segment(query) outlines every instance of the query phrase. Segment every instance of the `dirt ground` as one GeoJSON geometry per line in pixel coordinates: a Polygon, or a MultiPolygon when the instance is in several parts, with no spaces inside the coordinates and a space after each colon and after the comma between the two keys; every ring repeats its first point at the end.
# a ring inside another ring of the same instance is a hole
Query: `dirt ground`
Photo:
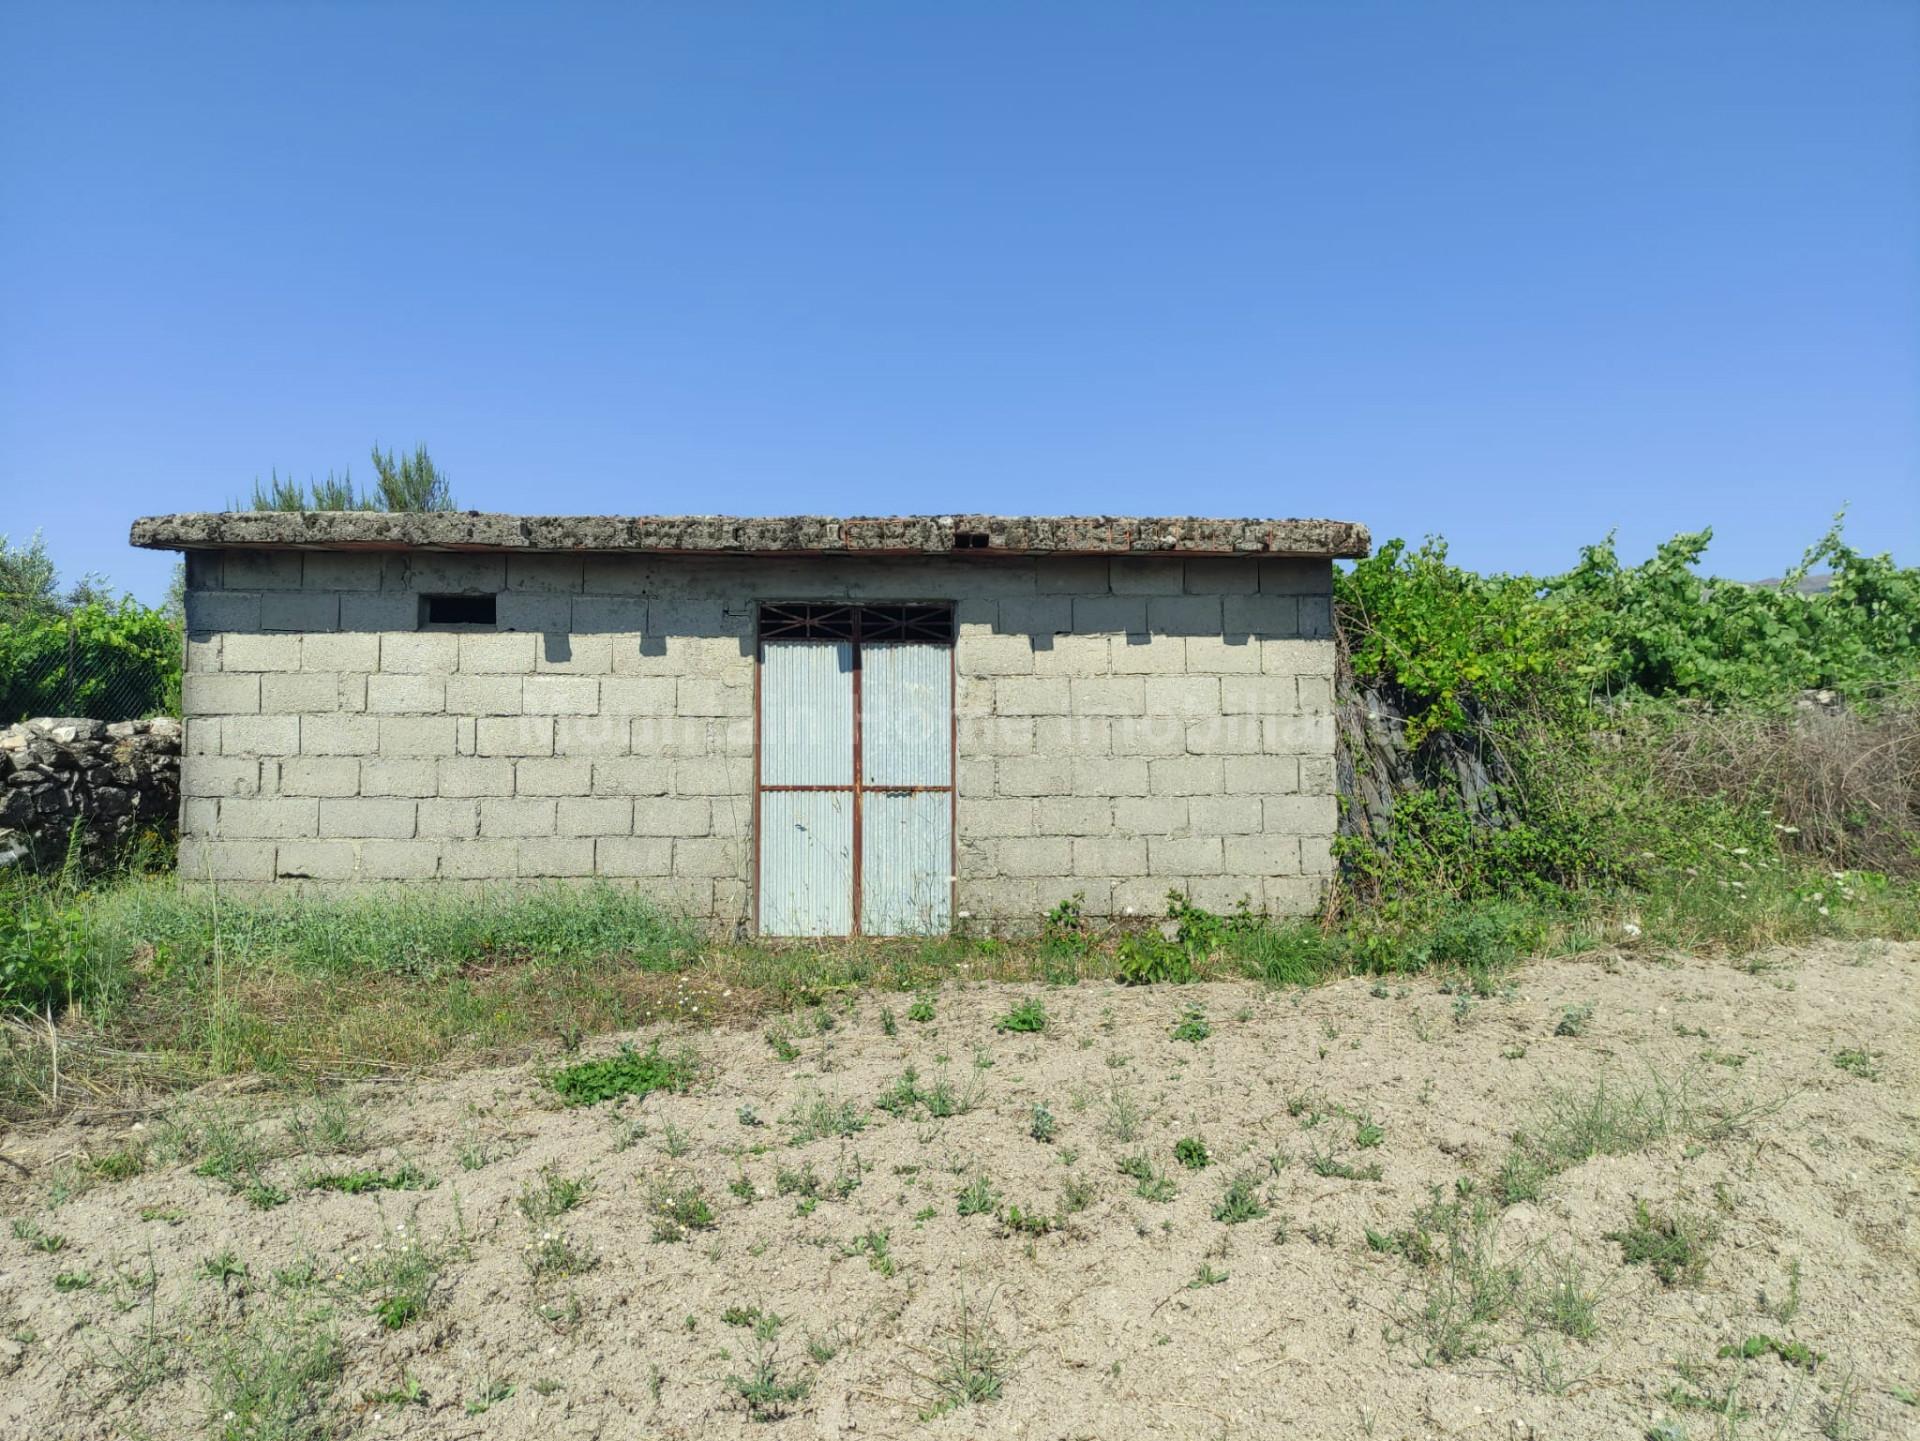
{"type": "Polygon", "coordinates": [[[282,1092],[215,1088],[134,1129],[128,1117],[8,1136],[0,1205],[16,1224],[0,1255],[0,1436],[721,1437],[1645,1437],[1920,1435],[1920,947],[1870,942],[1721,962],[1621,955],[1528,965],[1495,995],[1462,997],[1431,977],[1288,992],[1247,985],[944,989],[919,1021],[909,996],[851,995],[779,1023],[787,1060],[761,1030],[666,1034],[699,1057],[692,1089],[623,1104],[563,1106],[535,1066],[354,1087],[331,1142],[282,1092]],[[1675,1121],[1662,1138],[1549,1175],[1535,1200],[1502,1205],[1502,1163],[1556,1095],[1592,1105],[1603,1079],[1614,1102],[1663,1087],[1675,1121]],[[1711,1238],[1691,1276],[1625,1262],[1622,1240],[1636,1198],[1711,1238]],[[422,1308],[383,1326],[367,1268],[412,1245],[429,1260],[422,1308]],[[263,1401],[246,1387],[317,1335],[325,1357],[308,1388],[263,1401]],[[691,1181],[710,1205],[713,1225],[658,1241],[661,1188],[691,1181]],[[222,1180],[207,1127],[252,1126],[268,1160],[222,1180]],[[315,1174],[410,1167],[429,1185],[354,1193],[312,1187],[315,1174]],[[1433,1202],[1482,1203],[1486,1225],[1453,1232],[1430,1212],[1433,1255],[1399,1239],[1433,1202]],[[572,1206],[547,1216],[520,1198],[575,1178],[592,1183],[572,1206]],[[1030,995],[1045,1005],[1044,1031],[1000,1031],[995,1021],[1030,995]],[[740,1393],[758,1359],[770,1362],[760,1421],[740,1393]],[[146,1169],[114,1180],[96,1163],[145,1147],[146,1169]],[[1173,1150],[1180,1137],[1202,1138],[1212,1164],[1188,1169],[1173,1150]],[[920,1100],[877,1106],[911,1066],[920,1100]],[[794,1144],[805,1118],[858,1130],[794,1144]],[[1234,1176],[1245,1176],[1238,1220],[1215,1218],[1234,1176]],[[1751,1358],[1718,1354],[1757,1335],[1782,1343],[1751,1358]],[[1195,1040],[1170,1034],[1196,1006],[1211,1032],[1195,1040]],[[962,1216],[962,1189],[985,1177],[985,1209],[962,1216]],[[1051,1140],[1034,1139],[1036,1104],[1053,1119],[1051,1140]]]}

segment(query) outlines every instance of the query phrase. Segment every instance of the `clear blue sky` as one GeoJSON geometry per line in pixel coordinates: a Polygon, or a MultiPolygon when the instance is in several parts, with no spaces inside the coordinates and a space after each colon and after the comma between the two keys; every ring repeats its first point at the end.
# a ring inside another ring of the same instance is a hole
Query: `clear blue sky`
{"type": "Polygon", "coordinates": [[[1846,502],[1855,543],[1920,563],[1920,12],[1911,0],[1697,3],[1047,3],[269,4],[0,4],[0,531],[43,531],[61,563],[159,596],[170,562],[125,548],[135,514],[220,507],[274,466],[305,476],[425,439],[468,507],[545,512],[1126,512],[1341,516],[1369,522],[1378,537],[1439,531],[1474,565],[1557,569],[1611,527],[1634,558],[1675,530],[1715,525],[1714,570],[1776,575],[1846,502]]]}

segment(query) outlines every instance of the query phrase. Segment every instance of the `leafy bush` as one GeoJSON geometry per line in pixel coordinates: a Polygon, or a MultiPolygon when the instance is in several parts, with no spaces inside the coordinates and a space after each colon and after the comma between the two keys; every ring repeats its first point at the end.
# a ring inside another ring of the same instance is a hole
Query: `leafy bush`
{"type": "Polygon", "coordinates": [[[689,1088],[697,1068],[690,1053],[669,1057],[662,1054],[657,1042],[643,1054],[626,1045],[613,1057],[574,1064],[555,1073],[550,1080],[554,1090],[570,1105],[592,1104],[622,1096],[644,1096],[655,1090],[683,1092],[689,1088]]]}
{"type": "Polygon", "coordinates": [[[62,614],[32,616],[0,626],[0,725],[37,715],[77,715],[112,721],[179,712],[183,635],[175,617],[125,598],[117,602],[93,600],[62,614]]]}

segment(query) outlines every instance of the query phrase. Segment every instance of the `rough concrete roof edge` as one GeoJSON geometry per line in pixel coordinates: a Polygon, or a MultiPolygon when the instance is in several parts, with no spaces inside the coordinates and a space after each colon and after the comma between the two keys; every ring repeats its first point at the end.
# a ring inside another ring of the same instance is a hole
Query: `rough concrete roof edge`
{"type": "Polygon", "coordinates": [[[960,515],[874,517],[590,516],[527,516],[470,511],[418,513],[316,512],[187,513],[140,518],[132,524],[130,540],[135,547],[178,550],[273,548],[772,555],[777,554],[1009,555],[1154,553],[1359,558],[1369,552],[1370,534],[1362,524],[1322,519],[1220,519],[1193,517],[1100,517],[960,515]]]}

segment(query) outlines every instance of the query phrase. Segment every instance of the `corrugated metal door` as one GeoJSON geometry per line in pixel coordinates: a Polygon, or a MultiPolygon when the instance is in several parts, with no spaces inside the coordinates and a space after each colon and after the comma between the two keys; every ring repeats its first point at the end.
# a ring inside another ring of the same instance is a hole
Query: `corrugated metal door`
{"type": "MultiPolygon", "coordinates": [[[[842,631],[848,638],[762,639],[759,683],[757,889],[759,928],[763,934],[797,936],[926,934],[950,926],[953,858],[953,687],[951,644],[861,638],[862,606],[793,618],[811,607],[787,607],[782,618],[786,635],[804,627],[842,631]]],[[[927,624],[919,614],[902,623],[897,612],[870,622],[897,635],[927,624]]]]}
{"type": "Polygon", "coordinates": [[[952,862],[952,667],[948,648],[914,643],[878,643],[862,646],[861,745],[863,840],[861,859],[861,931],[874,935],[928,934],[948,929],[952,862]]]}
{"type": "Polygon", "coordinates": [[[796,936],[841,936],[851,931],[854,840],[854,655],[851,641],[799,640],[765,644],[762,651],[759,802],[760,928],[766,934],[796,936]]]}

